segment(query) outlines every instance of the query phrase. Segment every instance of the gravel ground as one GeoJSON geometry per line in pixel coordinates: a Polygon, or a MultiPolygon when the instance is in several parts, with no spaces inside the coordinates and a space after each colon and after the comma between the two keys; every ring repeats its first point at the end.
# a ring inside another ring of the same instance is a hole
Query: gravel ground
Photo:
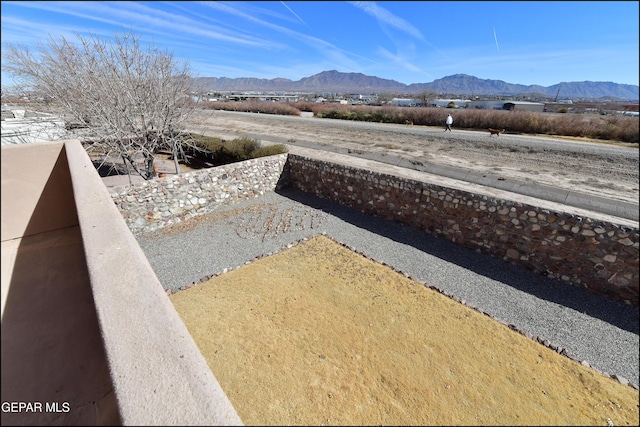
{"type": "Polygon", "coordinates": [[[545,339],[588,363],[599,371],[624,377],[637,386],[639,374],[639,309],[617,303],[516,267],[502,261],[469,250],[398,224],[371,217],[293,189],[286,189],[222,208],[210,215],[199,217],[173,227],[136,237],[164,288],[173,291],[243,265],[263,256],[275,253],[313,235],[324,233],[354,250],[436,288],[528,333],[545,339]]]}

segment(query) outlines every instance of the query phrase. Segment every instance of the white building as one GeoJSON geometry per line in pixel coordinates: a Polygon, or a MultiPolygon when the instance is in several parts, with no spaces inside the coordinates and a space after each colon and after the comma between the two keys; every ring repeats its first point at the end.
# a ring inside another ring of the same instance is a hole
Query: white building
{"type": "Polygon", "coordinates": [[[0,140],[2,145],[18,144],[61,140],[68,137],[68,133],[65,127],[65,122],[58,117],[50,114],[30,111],[22,109],[10,109],[3,106],[2,111],[2,117],[0,129],[0,140]]]}
{"type": "Polygon", "coordinates": [[[458,99],[437,99],[430,105],[441,108],[447,108],[452,102],[454,106],[455,104],[455,108],[464,108],[468,107],[468,106],[471,101],[470,100],[458,99]]]}
{"type": "Polygon", "coordinates": [[[536,112],[543,112],[545,104],[541,103],[522,101],[500,100],[480,100],[476,101],[469,101],[468,108],[486,109],[509,110],[520,110],[536,112]]]}
{"type": "Polygon", "coordinates": [[[407,98],[393,98],[390,102],[391,105],[398,106],[409,106],[411,107],[416,106],[416,101],[415,99],[407,98]]]}

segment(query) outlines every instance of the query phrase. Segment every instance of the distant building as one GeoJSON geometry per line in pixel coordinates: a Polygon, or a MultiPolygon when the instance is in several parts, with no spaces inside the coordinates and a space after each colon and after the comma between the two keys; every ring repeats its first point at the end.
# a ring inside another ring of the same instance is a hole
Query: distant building
{"type": "Polygon", "coordinates": [[[506,101],[501,109],[512,111],[523,111],[540,112],[544,112],[544,104],[542,103],[522,101],[506,101]]]}
{"type": "Polygon", "coordinates": [[[442,108],[447,108],[451,105],[455,105],[455,108],[467,108],[471,101],[462,99],[436,99],[431,106],[442,108]]]}
{"type": "Polygon", "coordinates": [[[393,98],[390,102],[391,105],[398,106],[407,106],[411,107],[416,106],[416,102],[415,99],[407,98],[393,98]]]}
{"type": "Polygon", "coordinates": [[[505,110],[513,111],[514,110],[520,110],[536,112],[543,112],[545,104],[542,103],[523,101],[495,100],[479,100],[475,101],[469,101],[468,108],[482,109],[505,110]]]}

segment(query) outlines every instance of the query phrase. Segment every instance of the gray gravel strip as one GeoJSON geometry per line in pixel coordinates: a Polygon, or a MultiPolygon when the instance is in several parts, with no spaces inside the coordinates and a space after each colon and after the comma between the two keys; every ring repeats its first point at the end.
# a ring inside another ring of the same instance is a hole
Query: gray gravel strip
{"type": "Polygon", "coordinates": [[[556,346],[578,360],[586,362],[598,371],[626,379],[637,388],[639,380],[639,310],[548,278],[396,223],[375,218],[293,189],[287,188],[251,200],[223,207],[213,213],[167,229],[137,236],[138,241],[164,288],[174,292],[215,275],[237,268],[258,258],[278,252],[306,238],[323,233],[362,254],[384,264],[473,307],[541,341],[552,348],[556,346]]]}

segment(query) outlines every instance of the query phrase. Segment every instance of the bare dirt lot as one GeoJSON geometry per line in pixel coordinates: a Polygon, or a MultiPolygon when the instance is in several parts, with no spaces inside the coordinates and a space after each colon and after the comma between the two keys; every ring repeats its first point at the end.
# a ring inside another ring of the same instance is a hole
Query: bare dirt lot
{"type": "Polygon", "coordinates": [[[638,391],[560,354],[490,318],[395,271],[354,252],[327,237],[318,235],[293,247],[261,259],[169,297],[245,425],[639,425],[638,391]]]}
{"type": "Polygon", "coordinates": [[[338,151],[355,155],[373,153],[391,162],[399,158],[408,160],[417,170],[432,164],[457,167],[523,181],[529,181],[575,191],[636,203],[640,197],[639,182],[638,144],[612,143],[583,139],[509,134],[509,130],[498,137],[490,136],[489,132],[457,130],[453,124],[453,133],[444,133],[443,128],[360,122],[313,118],[307,113],[300,117],[221,111],[200,110],[192,118],[189,127],[191,131],[229,140],[243,136],[251,137],[265,144],[281,143],[338,151]]]}

